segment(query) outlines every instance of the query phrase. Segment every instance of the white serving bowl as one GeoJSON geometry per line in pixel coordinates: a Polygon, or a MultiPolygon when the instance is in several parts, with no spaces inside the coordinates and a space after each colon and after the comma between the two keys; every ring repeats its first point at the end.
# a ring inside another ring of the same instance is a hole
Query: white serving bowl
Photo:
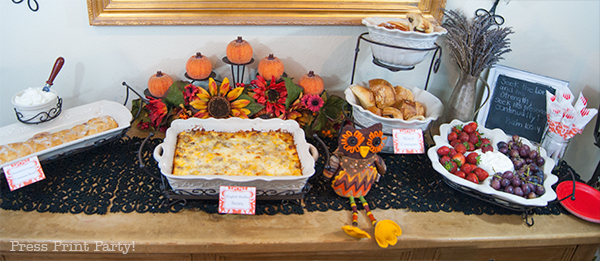
{"type": "MultiPolygon", "coordinates": [[[[379,17],[370,17],[362,20],[362,23],[367,26],[370,39],[375,42],[394,46],[419,49],[430,49],[435,47],[435,42],[439,36],[446,34],[447,30],[440,26],[435,26],[433,33],[424,33],[412,31],[403,31],[395,29],[389,29],[378,25],[385,22],[394,21],[402,21],[407,22],[407,19],[379,17]]],[[[374,57],[384,64],[398,68],[407,69],[411,69],[417,64],[423,61],[425,57],[431,50],[410,50],[385,46],[377,44],[371,43],[371,47],[374,57]]]]}
{"type": "Polygon", "coordinates": [[[50,92],[54,94],[53,98],[42,103],[33,105],[27,105],[19,104],[15,99],[22,96],[25,91],[21,91],[13,96],[11,99],[11,101],[17,114],[17,118],[22,122],[31,123],[35,123],[33,124],[44,122],[51,120],[56,117],[60,113],[62,104],[59,102],[59,98],[57,94],[54,90],[50,89],[50,92]]]}
{"type": "Polygon", "coordinates": [[[377,123],[382,123],[384,135],[388,137],[385,142],[385,145],[381,152],[388,153],[394,153],[393,146],[393,140],[391,136],[393,129],[419,129],[426,131],[431,122],[439,118],[443,113],[443,104],[436,96],[422,89],[413,86],[405,85],[401,85],[412,92],[415,100],[423,104],[426,108],[426,112],[425,119],[421,120],[408,120],[388,118],[379,116],[365,109],[360,105],[350,87],[347,88],[344,92],[346,101],[352,106],[352,113],[355,123],[367,127],[371,126],[377,123]]]}
{"type": "MultiPolygon", "coordinates": [[[[507,206],[506,202],[529,207],[543,207],[548,205],[548,202],[555,200],[557,195],[551,186],[558,181],[558,177],[551,172],[554,166],[554,160],[548,157],[544,148],[538,148],[545,161],[543,168],[545,176],[543,184],[545,193],[539,197],[532,199],[528,199],[501,191],[494,190],[490,185],[494,173],[494,169],[486,169],[490,175],[489,177],[479,184],[474,183],[451,173],[446,170],[439,161],[439,157],[437,153],[438,148],[445,146],[450,146],[446,136],[451,132],[452,127],[458,125],[463,126],[471,122],[463,122],[455,119],[452,122],[443,124],[439,127],[440,135],[435,135],[433,138],[435,145],[428,150],[427,154],[431,161],[432,167],[449,181],[459,185],[468,190],[474,190],[497,198],[496,202],[507,206]]],[[[494,151],[498,151],[497,143],[501,141],[509,142],[513,136],[506,135],[503,130],[497,128],[492,130],[479,125],[478,130],[485,137],[490,139],[494,151]]],[[[528,140],[521,137],[521,141],[532,148],[536,147],[528,140]]],[[[481,153],[481,149],[474,152],[481,153]]]]}

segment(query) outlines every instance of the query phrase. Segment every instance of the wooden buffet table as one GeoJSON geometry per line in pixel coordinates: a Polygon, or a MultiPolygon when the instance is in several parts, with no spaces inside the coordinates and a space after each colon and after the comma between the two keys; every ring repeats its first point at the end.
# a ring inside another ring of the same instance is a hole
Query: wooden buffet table
{"type": "MultiPolygon", "coordinates": [[[[571,215],[533,215],[535,225],[528,227],[519,215],[466,215],[461,212],[428,212],[418,213],[405,210],[385,210],[377,209],[372,212],[378,220],[390,219],[399,224],[403,231],[396,245],[382,250],[373,239],[355,239],[345,234],[340,227],[351,223],[351,213],[347,211],[308,212],[302,215],[261,215],[255,216],[210,214],[200,211],[186,210],[176,213],[157,214],[143,213],[109,213],[104,215],[64,214],[0,210],[0,260],[275,260],[591,260],[600,245],[600,225],[588,222],[571,215]]],[[[364,212],[359,212],[359,227],[372,233],[372,228],[364,212]]]]}

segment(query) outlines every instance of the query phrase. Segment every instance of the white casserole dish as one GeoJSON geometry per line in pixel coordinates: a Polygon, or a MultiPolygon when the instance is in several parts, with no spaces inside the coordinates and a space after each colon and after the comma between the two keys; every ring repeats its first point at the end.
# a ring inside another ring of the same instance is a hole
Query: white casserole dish
{"type": "MultiPolygon", "coordinates": [[[[426,131],[432,121],[437,120],[443,113],[443,104],[436,96],[422,89],[413,86],[405,85],[401,85],[412,92],[415,100],[423,104],[426,108],[426,112],[425,119],[421,120],[412,119],[414,120],[393,119],[379,116],[365,109],[360,104],[349,86],[344,92],[346,101],[352,106],[352,114],[355,122],[365,127],[371,126],[377,123],[382,123],[383,127],[383,133],[388,137],[385,142],[386,143],[382,151],[384,153],[394,153],[393,146],[393,140],[391,136],[393,129],[419,129],[426,131]]],[[[367,84],[361,86],[369,86],[367,84]]]]}
{"type": "Polygon", "coordinates": [[[107,131],[88,136],[41,151],[29,155],[0,165],[0,168],[33,156],[38,156],[40,161],[47,159],[51,157],[89,146],[93,146],[96,142],[108,139],[120,134],[125,129],[130,127],[130,122],[132,118],[131,112],[124,105],[111,101],[104,100],[64,110],[55,120],[35,125],[31,125],[19,123],[8,125],[0,128],[0,144],[6,144],[25,141],[37,134],[43,132],[56,132],[70,128],[76,125],[84,123],[93,118],[107,115],[112,117],[118,123],[118,127],[107,131]]]}
{"type": "Polygon", "coordinates": [[[243,186],[256,187],[257,191],[269,191],[269,194],[288,193],[288,192],[301,193],[307,181],[315,172],[315,162],[318,158],[318,151],[314,146],[306,142],[304,132],[296,121],[276,119],[245,119],[237,118],[219,119],[211,118],[207,119],[192,118],[184,120],[180,119],[173,121],[167,130],[164,141],[154,149],[153,156],[157,162],[162,175],[166,177],[174,192],[180,194],[203,195],[218,195],[220,186],[243,186]],[[290,132],[293,136],[302,169],[302,176],[234,176],[214,175],[204,176],[190,175],[178,176],[172,175],[173,160],[178,134],[185,131],[201,129],[223,132],[231,132],[251,130],[260,131],[280,130],[290,132]]]}

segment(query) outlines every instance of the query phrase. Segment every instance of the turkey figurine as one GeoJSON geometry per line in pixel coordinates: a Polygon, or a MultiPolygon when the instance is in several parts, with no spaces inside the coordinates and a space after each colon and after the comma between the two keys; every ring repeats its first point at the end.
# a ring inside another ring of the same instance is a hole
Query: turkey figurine
{"type": "Polygon", "coordinates": [[[375,182],[379,180],[380,175],[386,174],[386,166],[383,160],[378,154],[384,146],[384,140],[381,122],[370,127],[362,129],[356,129],[352,126],[346,125],[340,133],[338,147],[332,154],[324,169],[323,174],[325,177],[331,179],[331,184],[334,191],[337,195],[348,198],[352,209],[352,225],[343,226],[342,229],[349,235],[358,238],[372,238],[369,234],[358,227],[358,212],[356,200],[359,200],[363,207],[373,226],[375,227],[374,232],[375,238],[379,246],[383,248],[397,244],[397,237],[401,235],[402,231],[394,221],[388,220],[377,221],[371,211],[368,204],[364,198],[368,193],[375,182]]]}

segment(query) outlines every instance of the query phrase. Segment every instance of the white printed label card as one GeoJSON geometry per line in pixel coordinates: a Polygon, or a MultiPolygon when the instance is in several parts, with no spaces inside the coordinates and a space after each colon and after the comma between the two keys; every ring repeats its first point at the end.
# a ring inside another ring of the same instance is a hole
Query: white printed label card
{"type": "Polygon", "coordinates": [[[423,154],[425,151],[424,146],[424,142],[423,131],[420,129],[393,129],[393,134],[394,154],[423,154]]]}
{"type": "Polygon", "coordinates": [[[239,214],[254,215],[256,206],[256,187],[225,186],[220,186],[218,212],[222,214],[239,214]]]}
{"type": "Polygon", "coordinates": [[[3,168],[10,190],[12,191],[34,183],[41,180],[45,179],[45,176],[38,158],[39,157],[35,156],[6,166],[3,167],[3,168]]]}

